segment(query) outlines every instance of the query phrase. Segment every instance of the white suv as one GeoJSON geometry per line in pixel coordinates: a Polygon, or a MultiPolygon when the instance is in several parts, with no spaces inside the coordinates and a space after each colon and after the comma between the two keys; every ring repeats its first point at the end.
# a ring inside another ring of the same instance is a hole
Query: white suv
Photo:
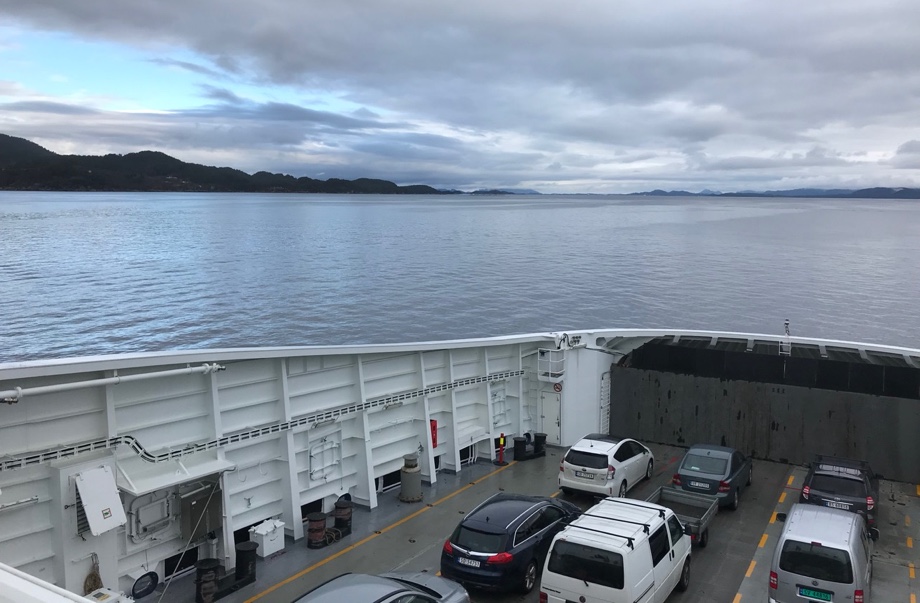
{"type": "Polygon", "coordinates": [[[651,478],[654,464],[654,454],[644,445],[633,439],[594,433],[585,436],[567,451],[560,465],[558,481],[562,492],[567,493],[576,490],[603,496],[615,496],[625,497],[627,491],[644,478],[651,478]]]}

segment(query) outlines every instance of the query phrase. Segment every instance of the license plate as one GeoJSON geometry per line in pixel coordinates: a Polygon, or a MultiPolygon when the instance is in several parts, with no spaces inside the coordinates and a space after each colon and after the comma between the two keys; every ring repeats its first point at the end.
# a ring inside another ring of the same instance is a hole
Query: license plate
{"type": "Polygon", "coordinates": [[[460,564],[472,567],[480,567],[480,561],[472,559],[460,557],[458,561],[460,564]]]}
{"type": "Polygon", "coordinates": [[[814,600],[823,601],[833,601],[832,593],[824,591],[812,589],[811,588],[799,587],[798,592],[799,596],[806,597],[814,600]]]}
{"type": "Polygon", "coordinates": [[[850,506],[849,504],[832,501],[825,501],[826,506],[828,507],[845,510],[849,510],[850,506]]]}
{"type": "Polygon", "coordinates": [[[588,473],[579,471],[575,471],[575,476],[579,478],[591,479],[593,480],[595,476],[591,473],[588,473]]]}
{"type": "Polygon", "coordinates": [[[690,486],[700,488],[709,489],[709,485],[708,484],[694,481],[690,481],[689,484],[690,486]]]}

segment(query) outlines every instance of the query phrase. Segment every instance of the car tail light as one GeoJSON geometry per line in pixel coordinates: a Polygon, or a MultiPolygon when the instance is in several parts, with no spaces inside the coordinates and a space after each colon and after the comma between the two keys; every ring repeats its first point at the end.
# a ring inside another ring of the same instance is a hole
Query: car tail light
{"type": "Polygon", "coordinates": [[[560,461],[560,464],[559,471],[562,472],[564,471],[564,462],[562,461],[560,461]]]}
{"type": "Polygon", "coordinates": [[[719,484],[718,491],[723,493],[728,492],[729,492],[730,488],[730,486],[727,482],[723,481],[720,481],[719,484]]]}
{"type": "Polygon", "coordinates": [[[864,591],[862,590],[855,590],[854,593],[854,603],[864,603],[864,591]]]}
{"type": "Polygon", "coordinates": [[[546,592],[540,591],[539,596],[539,603],[548,603],[548,596],[546,592]]]}
{"type": "Polygon", "coordinates": [[[802,497],[807,500],[809,498],[810,492],[810,487],[806,485],[802,489],[802,497]]]}
{"type": "Polygon", "coordinates": [[[771,589],[775,590],[778,586],[778,577],[776,572],[771,571],[769,575],[769,585],[771,589]]]}
{"type": "Polygon", "coordinates": [[[615,472],[615,467],[611,465],[608,465],[608,467],[607,480],[611,480],[614,478],[615,472]]]}
{"type": "Polygon", "coordinates": [[[506,552],[502,552],[491,556],[487,559],[487,563],[494,564],[505,564],[510,563],[513,559],[513,554],[506,552]]]}
{"type": "Polygon", "coordinates": [[[875,503],[875,502],[872,496],[867,496],[866,500],[867,504],[867,509],[870,511],[874,509],[875,503]]]}
{"type": "Polygon", "coordinates": [[[681,479],[679,474],[674,474],[672,478],[672,484],[677,486],[681,486],[682,484],[681,479]]]}
{"type": "Polygon", "coordinates": [[[453,548],[449,540],[446,540],[443,546],[443,552],[449,555],[453,555],[453,548]]]}

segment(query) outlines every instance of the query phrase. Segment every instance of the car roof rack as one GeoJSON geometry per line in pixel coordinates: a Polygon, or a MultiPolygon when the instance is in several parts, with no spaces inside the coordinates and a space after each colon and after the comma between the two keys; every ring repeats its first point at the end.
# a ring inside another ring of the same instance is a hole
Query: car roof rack
{"type": "Polygon", "coordinates": [[[618,518],[599,515],[584,512],[578,516],[583,516],[602,519],[605,519],[629,524],[642,526],[645,534],[650,534],[650,524],[645,522],[637,522],[618,518]]]}
{"type": "Polygon", "coordinates": [[[665,509],[657,509],[648,507],[647,505],[631,503],[625,499],[617,497],[605,497],[602,501],[609,501],[617,503],[644,509],[650,511],[657,512],[661,518],[661,519],[665,519],[665,509]]]}
{"type": "MultiPolygon", "coordinates": [[[[627,546],[632,550],[634,550],[634,542],[635,538],[632,536],[628,536],[593,528],[586,527],[573,524],[569,524],[567,528],[574,528],[597,533],[607,536],[613,536],[621,538],[627,541],[627,546]]],[[[612,518],[604,518],[608,520],[612,518]]]]}
{"type": "Polygon", "coordinates": [[[875,475],[867,461],[837,457],[826,455],[816,455],[813,466],[815,470],[849,475],[856,477],[861,477],[863,473],[869,476],[875,475]]]}
{"type": "Polygon", "coordinates": [[[826,455],[817,454],[815,458],[815,463],[851,468],[862,469],[868,471],[872,470],[868,462],[869,461],[826,455]]]}

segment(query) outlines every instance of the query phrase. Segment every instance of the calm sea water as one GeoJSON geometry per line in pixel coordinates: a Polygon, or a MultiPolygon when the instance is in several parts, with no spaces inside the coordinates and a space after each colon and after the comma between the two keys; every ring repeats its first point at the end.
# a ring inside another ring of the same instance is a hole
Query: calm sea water
{"type": "Polygon", "coordinates": [[[793,334],[920,347],[920,202],[876,200],[634,198],[586,196],[471,197],[209,194],[29,193],[0,192],[0,362],[127,352],[201,348],[423,341],[583,328],[676,328],[781,333],[784,319],[790,318],[793,334]]]}

